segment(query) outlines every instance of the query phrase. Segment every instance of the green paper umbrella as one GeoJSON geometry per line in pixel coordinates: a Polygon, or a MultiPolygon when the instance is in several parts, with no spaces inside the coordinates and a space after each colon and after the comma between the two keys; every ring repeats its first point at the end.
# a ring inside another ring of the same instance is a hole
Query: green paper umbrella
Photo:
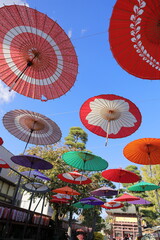
{"type": "Polygon", "coordinates": [[[80,202],[78,202],[71,205],[75,207],[77,208],[88,209],[94,208],[94,205],[85,204],[80,202]]]}
{"type": "Polygon", "coordinates": [[[82,151],[70,151],[72,152],[67,152],[62,155],[62,159],[69,165],[78,169],[90,171],[100,171],[106,169],[108,166],[108,162],[100,157],[92,154],[88,152],[82,151]]]}
{"type": "Polygon", "coordinates": [[[160,186],[150,183],[146,182],[141,181],[143,182],[140,182],[128,188],[128,190],[138,192],[148,191],[155,190],[159,188],[160,188],[160,186]]]}

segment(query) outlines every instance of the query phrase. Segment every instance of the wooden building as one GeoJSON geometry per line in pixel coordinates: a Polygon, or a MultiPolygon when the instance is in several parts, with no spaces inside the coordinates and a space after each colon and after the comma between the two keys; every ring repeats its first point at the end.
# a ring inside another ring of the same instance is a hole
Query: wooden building
{"type": "Polygon", "coordinates": [[[130,239],[134,240],[138,234],[138,224],[136,212],[134,206],[129,206],[131,207],[126,208],[126,212],[121,209],[107,210],[108,215],[112,216],[111,217],[111,221],[112,231],[113,238],[114,238],[117,240],[122,240],[126,237],[130,237],[130,239]]]}

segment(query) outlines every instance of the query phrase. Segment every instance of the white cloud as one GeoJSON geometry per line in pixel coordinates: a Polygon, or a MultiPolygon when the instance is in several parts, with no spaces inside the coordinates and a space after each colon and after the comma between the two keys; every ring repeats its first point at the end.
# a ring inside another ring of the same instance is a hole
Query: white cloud
{"type": "Polygon", "coordinates": [[[9,87],[3,84],[1,80],[0,83],[0,104],[7,103],[13,101],[13,100],[15,96],[15,92],[12,90],[13,91],[9,92],[9,87]]]}
{"type": "Polygon", "coordinates": [[[20,5],[24,5],[29,6],[26,1],[27,0],[1,0],[0,3],[0,7],[3,7],[5,5],[15,5],[13,4],[20,5]]]}
{"type": "Polygon", "coordinates": [[[82,29],[81,31],[81,35],[82,37],[85,33],[86,31],[87,33],[87,29],[82,29]]]}
{"type": "Polygon", "coordinates": [[[72,29],[68,30],[68,37],[71,38],[72,36],[72,30],[70,30],[72,29]]]}

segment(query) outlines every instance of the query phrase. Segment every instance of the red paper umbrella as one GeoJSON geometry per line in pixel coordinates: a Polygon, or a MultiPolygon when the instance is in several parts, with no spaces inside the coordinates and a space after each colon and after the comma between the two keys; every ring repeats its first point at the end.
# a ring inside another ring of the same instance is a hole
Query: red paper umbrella
{"type": "Polygon", "coordinates": [[[2,145],[4,143],[2,138],[0,136],[0,145],[2,145]]]}
{"type": "Polygon", "coordinates": [[[120,208],[124,206],[124,204],[112,201],[110,202],[104,203],[104,204],[100,206],[107,209],[115,209],[120,208]]]}
{"type": "Polygon", "coordinates": [[[61,199],[68,200],[72,200],[72,199],[71,195],[63,194],[58,193],[55,195],[50,196],[54,199],[61,199]]]}
{"type": "Polygon", "coordinates": [[[124,194],[121,196],[113,200],[116,201],[122,202],[125,201],[129,201],[140,200],[140,198],[138,197],[133,196],[125,193],[126,194],[124,194]]]}
{"type": "Polygon", "coordinates": [[[130,171],[119,168],[115,169],[109,169],[102,172],[102,176],[106,179],[110,181],[121,183],[132,183],[136,182],[140,180],[140,176],[139,176],[136,174],[130,171]]]}
{"type": "Polygon", "coordinates": [[[109,38],[112,52],[115,58],[122,68],[131,74],[137,77],[145,79],[160,79],[160,55],[156,53],[158,53],[160,49],[160,34],[159,23],[160,15],[159,11],[160,7],[159,4],[159,0],[135,0],[131,1],[125,0],[117,0],[116,4],[115,4],[110,22],[109,34],[109,38]]]}
{"type": "Polygon", "coordinates": [[[4,160],[0,159],[0,168],[10,168],[10,167],[4,160]]]}
{"type": "Polygon", "coordinates": [[[82,106],[80,110],[80,118],[85,127],[94,133],[100,136],[110,138],[120,138],[125,137],[130,135],[136,131],[140,125],[141,121],[141,114],[138,108],[129,100],[119,96],[110,94],[106,95],[101,95],[89,98],[82,106]]]}
{"type": "Polygon", "coordinates": [[[25,96],[44,101],[57,98],[68,92],[75,82],[78,69],[77,57],[72,44],[68,36],[60,26],[46,15],[34,9],[24,6],[12,5],[0,8],[0,22],[3,22],[3,26],[1,26],[0,39],[0,53],[1,57],[0,70],[0,79],[8,85],[13,90],[25,96]]]}
{"type": "Polygon", "coordinates": [[[70,202],[64,199],[50,199],[50,202],[53,203],[68,203],[70,202]]]}
{"type": "Polygon", "coordinates": [[[92,182],[91,179],[90,179],[87,177],[81,174],[76,171],[72,172],[71,172],[59,174],[58,175],[57,177],[63,181],[66,182],[74,184],[88,184],[92,182]]]}

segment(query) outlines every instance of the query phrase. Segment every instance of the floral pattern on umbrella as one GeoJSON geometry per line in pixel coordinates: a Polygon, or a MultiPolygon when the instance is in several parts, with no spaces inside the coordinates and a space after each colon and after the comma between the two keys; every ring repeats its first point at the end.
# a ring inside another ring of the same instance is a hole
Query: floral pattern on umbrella
{"type": "Polygon", "coordinates": [[[128,136],[135,132],[139,127],[141,123],[141,114],[138,108],[129,100],[125,98],[116,95],[110,94],[100,95],[93,97],[89,98],[81,107],[80,112],[80,118],[85,127],[94,133],[100,136],[110,138],[120,138],[128,136]]]}
{"type": "Polygon", "coordinates": [[[136,0],[132,1],[122,0],[117,0],[113,10],[110,22],[109,33],[109,39],[112,52],[119,65],[125,70],[129,73],[135,76],[144,79],[160,80],[160,58],[158,53],[160,40],[159,35],[159,1],[157,0],[154,1],[150,0],[136,0]]]}

